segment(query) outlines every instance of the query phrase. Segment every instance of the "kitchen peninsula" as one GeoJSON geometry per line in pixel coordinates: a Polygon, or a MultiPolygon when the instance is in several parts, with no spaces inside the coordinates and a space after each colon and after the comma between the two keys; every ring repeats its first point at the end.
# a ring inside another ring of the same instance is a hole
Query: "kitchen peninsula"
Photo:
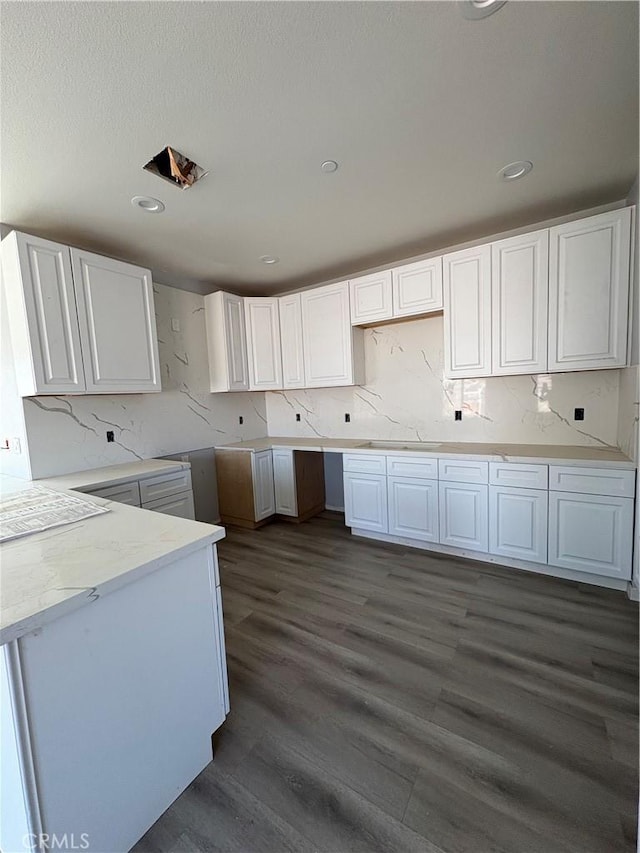
{"type": "MultiPolygon", "coordinates": [[[[109,508],[109,512],[2,544],[2,596],[0,615],[2,718],[2,826],[0,844],[3,850],[23,849],[25,837],[40,834],[74,837],[79,845],[81,832],[92,850],[128,850],[211,760],[211,734],[223,723],[229,706],[216,543],[225,536],[223,529],[86,495],[82,499],[109,508]]],[[[34,488],[34,483],[2,478],[3,495],[34,488]]]]}

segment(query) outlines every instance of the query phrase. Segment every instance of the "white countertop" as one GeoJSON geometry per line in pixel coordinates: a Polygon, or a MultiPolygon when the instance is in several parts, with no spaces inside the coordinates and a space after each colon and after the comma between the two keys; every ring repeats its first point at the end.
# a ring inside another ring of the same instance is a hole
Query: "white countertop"
{"type": "Polygon", "coordinates": [[[378,455],[386,455],[426,453],[445,458],[463,455],[476,460],[572,465],[635,469],[635,464],[616,447],[603,446],[536,445],[499,443],[399,442],[376,440],[364,439],[335,439],[321,438],[266,437],[259,439],[218,446],[215,450],[234,450],[255,452],[276,448],[299,450],[351,453],[372,453],[378,455]]]}
{"type": "Polygon", "coordinates": [[[153,459],[149,459],[129,463],[75,472],[50,478],[46,478],[35,481],[40,485],[53,488],[77,490],[92,489],[113,485],[135,479],[143,479],[149,477],[189,468],[189,463],[177,461],[153,459]]]}
{"type": "MultiPolygon", "coordinates": [[[[109,508],[111,512],[0,544],[0,645],[25,634],[144,576],[188,553],[224,538],[224,528],[120,504],[87,495],[86,500],[109,508]]],[[[32,482],[3,477],[0,482],[0,489],[4,495],[45,484],[44,480],[32,482]]],[[[66,478],[53,478],[45,482],[49,488],[60,488],[59,481],[66,478]]],[[[123,469],[129,466],[113,466],[123,469]]]]}

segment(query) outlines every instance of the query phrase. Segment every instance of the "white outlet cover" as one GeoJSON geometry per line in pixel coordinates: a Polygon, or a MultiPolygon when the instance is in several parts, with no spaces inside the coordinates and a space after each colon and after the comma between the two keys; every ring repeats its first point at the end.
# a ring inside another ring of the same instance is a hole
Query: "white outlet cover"
{"type": "Polygon", "coordinates": [[[176,332],[180,332],[180,323],[179,319],[173,318],[172,317],[171,323],[171,327],[172,331],[176,332]]]}

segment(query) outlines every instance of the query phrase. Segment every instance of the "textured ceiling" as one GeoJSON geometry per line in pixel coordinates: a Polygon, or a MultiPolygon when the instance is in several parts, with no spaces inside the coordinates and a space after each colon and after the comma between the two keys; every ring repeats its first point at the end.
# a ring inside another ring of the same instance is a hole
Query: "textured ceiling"
{"type": "Polygon", "coordinates": [[[455,2],[137,2],[3,2],[1,11],[2,159],[2,221],[12,226],[149,265],[161,281],[211,290],[225,285],[240,292],[272,292],[318,282],[464,240],[625,197],[638,169],[638,4],[634,2],[511,2],[493,16],[481,21],[466,21],[455,2]],[[144,163],[168,143],[212,171],[195,187],[184,192],[141,170],[144,163]],[[495,178],[498,168],[516,159],[532,159],[535,171],[524,180],[506,185],[495,178]],[[131,196],[155,195],[167,205],[163,215],[149,215],[130,206],[131,196]],[[335,175],[322,174],[319,164],[330,157],[341,164],[335,175]],[[269,268],[257,260],[265,253],[280,256],[280,264],[269,268]]]}

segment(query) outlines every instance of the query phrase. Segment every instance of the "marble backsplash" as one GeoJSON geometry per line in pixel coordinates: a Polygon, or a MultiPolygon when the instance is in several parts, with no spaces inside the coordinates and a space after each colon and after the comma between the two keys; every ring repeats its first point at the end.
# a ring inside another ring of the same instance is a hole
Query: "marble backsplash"
{"type": "Polygon", "coordinates": [[[439,440],[584,445],[616,445],[618,434],[618,399],[621,370],[605,370],[531,376],[494,377],[485,379],[449,380],[444,379],[443,318],[435,316],[365,330],[366,385],[355,387],[265,393],[269,435],[371,438],[391,440],[439,440]],[[573,419],[574,407],[585,408],[585,419],[580,422],[573,419]],[[455,409],[463,410],[462,421],[454,421],[455,409]],[[345,423],[345,413],[350,413],[350,423],[345,423]]]}
{"type": "Polygon", "coordinates": [[[618,427],[617,444],[624,453],[636,462],[640,461],[639,457],[638,438],[640,411],[640,366],[636,365],[620,370],[619,404],[618,415],[618,427]]]}
{"type": "Polygon", "coordinates": [[[264,395],[254,393],[210,394],[207,361],[203,296],[157,284],[154,288],[163,392],[150,394],[41,397],[24,399],[24,412],[31,465],[31,477],[37,478],[208,447],[216,444],[266,436],[267,430],[264,395]],[[106,443],[106,430],[114,430],[115,442],[106,443]],[[178,320],[180,332],[172,331],[171,319],[178,320]]]}

